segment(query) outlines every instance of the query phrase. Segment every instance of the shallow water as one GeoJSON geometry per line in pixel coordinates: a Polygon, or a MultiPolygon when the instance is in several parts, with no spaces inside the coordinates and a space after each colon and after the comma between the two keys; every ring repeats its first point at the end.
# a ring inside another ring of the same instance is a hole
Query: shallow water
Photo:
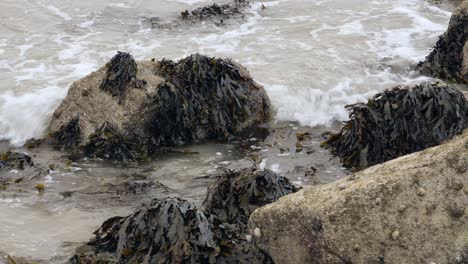
{"type": "Polygon", "coordinates": [[[119,50],[130,52],[138,59],[163,58],[175,59],[197,52],[213,56],[230,57],[248,67],[254,79],[265,86],[274,107],[276,124],[270,124],[272,133],[262,142],[255,138],[227,144],[210,142],[180,149],[193,151],[199,154],[171,153],[146,164],[123,166],[92,159],[70,164],[64,154],[45,147],[32,150],[19,149],[32,154],[39,168],[25,171],[0,173],[0,179],[16,179],[24,177],[24,181],[9,185],[6,190],[0,190],[0,252],[48,263],[60,262],[70,254],[78,243],[88,240],[95,229],[108,217],[127,214],[153,197],[180,196],[198,203],[203,200],[207,186],[222,169],[247,167],[253,164],[279,172],[299,184],[318,184],[338,179],[347,174],[337,160],[319,146],[320,134],[337,121],[348,118],[343,105],[365,100],[376,92],[395,85],[427,80],[413,71],[414,65],[426,55],[447,26],[450,16],[451,7],[440,8],[424,0],[331,0],[309,1],[301,0],[253,1],[245,17],[226,21],[222,27],[210,22],[187,25],[152,27],[146,19],[156,17],[168,25],[175,21],[180,11],[208,3],[195,0],[130,0],[119,2],[108,0],[2,0],[0,6],[0,140],[5,140],[0,150],[20,145],[27,139],[42,136],[52,112],[66,95],[69,84],[103,65],[119,50]],[[296,133],[311,133],[302,151],[296,150],[296,133]],[[34,187],[38,182],[47,185],[44,193],[38,193],[34,187]],[[49,164],[56,165],[52,171],[46,170],[49,164]]]}

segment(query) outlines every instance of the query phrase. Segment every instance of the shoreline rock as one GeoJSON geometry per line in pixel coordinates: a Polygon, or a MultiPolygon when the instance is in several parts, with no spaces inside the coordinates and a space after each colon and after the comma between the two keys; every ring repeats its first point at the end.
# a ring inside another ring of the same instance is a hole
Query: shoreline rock
{"type": "Polygon", "coordinates": [[[436,45],[430,54],[426,57],[425,61],[419,64],[420,69],[423,74],[436,77],[447,81],[456,82],[468,83],[468,1],[465,0],[464,2],[460,4],[451,17],[447,31],[440,37],[436,45]]]}
{"type": "Polygon", "coordinates": [[[276,263],[454,263],[468,263],[468,192],[464,191],[468,186],[468,130],[445,144],[401,157],[356,173],[343,180],[320,186],[310,187],[296,193],[281,198],[276,202],[257,209],[251,216],[249,227],[258,246],[273,258],[276,263]]]}
{"type": "Polygon", "coordinates": [[[49,143],[59,148],[66,149],[85,154],[86,156],[117,160],[145,160],[165,147],[178,146],[206,139],[227,140],[247,129],[268,121],[270,117],[270,103],[264,88],[255,82],[245,68],[229,59],[216,59],[197,54],[189,56],[177,62],[167,60],[155,61],[135,62],[129,54],[120,52],[108,64],[97,71],[72,84],[66,98],[54,113],[48,129],[49,143]]]}

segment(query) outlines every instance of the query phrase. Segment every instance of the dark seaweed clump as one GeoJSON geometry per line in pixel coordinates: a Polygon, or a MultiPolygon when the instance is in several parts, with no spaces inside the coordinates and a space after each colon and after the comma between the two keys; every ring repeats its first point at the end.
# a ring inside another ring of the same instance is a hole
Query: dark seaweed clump
{"type": "Polygon", "coordinates": [[[232,3],[225,4],[219,5],[215,3],[213,5],[202,7],[197,8],[191,11],[186,10],[183,12],[181,14],[182,19],[198,19],[203,20],[208,18],[219,17],[226,19],[233,16],[242,14],[242,9],[248,6],[249,2],[245,0],[236,0],[232,3]]]}
{"type": "Polygon", "coordinates": [[[425,149],[439,144],[455,135],[460,134],[468,125],[468,103],[463,94],[451,86],[434,83],[425,83],[411,87],[399,87],[379,93],[369,100],[367,104],[362,103],[346,106],[350,112],[350,119],[338,134],[333,135],[323,144],[344,160],[344,165],[349,167],[362,168],[389,160],[407,154],[425,149]]]}
{"type": "Polygon", "coordinates": [[[259,192],[254,195],[258,200],[252,199],[247,203],[251,208],[261,206],[295,190],[290,184],[287,179],[268,171],[262,172],[255,170],[247,169],[240,172],[228,172],[229,180],[225,181],[220,180],[209,189],[210,194],[204,204],[206,208],[199,209],[189,202],[175,198],[168,198],[164,200],[154,199],[151,204],[131,215],[126,217],[114,217],[104,222],[100,229],[95,232],[95,238],[90,241],[85,249],[78,252],[69,262],[74,263],[217,263],[273,263],[270,257],[264,253],[252,243],[246,239],[246,234],[240,226],[246,226],[248,218],[242,217],[233,224],[224,221],[224,216],[219,217],[215,214],[220,208],[210,208],[214,200],[227,205],[230,209],[231,198],[220,194],[225,190],[231,193],[235,192],[241,197],[250,197],[252,190],[259,192]],[[246,183],[241,186],[265,186],[262,188],[243,188],[237,189],[236,183],[249,180],[255,182],[251,184],[246,183]],[[261,181],[269,182],[270,184],[258,183],[261,181]],[[237,181],[237,176],[245,179],[237,181]],[[241,194],[246,191],[249,195],[241,194]]]}
{"type": "Polygon", "coordinates": [[[251,114],[261,115],[263,120],[268,120],[270,106],[268,100],[252,91],[258,89],[250,78],[246,78],[241,75],[239,67],[229,60],[217,59],[195,54],[181,60],[177,63],[165,60],[160,62],[162,73],[168,81],[160,85],[157,94],[148,106],[149,117],[146,123],[146,128],[154,143],[159,146],[171,146],[194,142],[205,138],[210,139],[227,140],[242,129],[242,125],[247,123],[251,114]]]}
{"type": "Polygon", "coordinates": [[[107,71],[106,75],[101,84],[100,88],[104,91],[111,93],[113,97],[118,97],[120,103],[124,102],[126,90],[127,85],[132,84],[137,88],[141,88],[145,81],[138,80],[136,76],[138,71],[137,65],[135,61],[132,56],[128,53],[118,51],[118,52],[111,60],[107,65],[107,71]]]}
{"type": "Polygon", "coordinates": [[[465,45],[468,40],[468,13],[462,9],[458,14],[453,15],[450,21],[448,29],[445,34],[440,37],[433,50],[427,57],[425,61],[420,63],[421,71],[425,74],[447,80],[454,81],[463,81],[468,82],[468,76],[463,76],[462,70],[463,64],[463,50],[465,45]]]}
{"type": "Polygon", "coordinates": [[[217,250],[209,222],[205,215],[191,203],[175,198],[163,200],[155,200],[148,206],[127,217],[122,218],[118,217],[112,218],[106,221],[99,230],[95,232],[96,237],[87,244],[93,246],[95,251],[81,256],[76,256],[71,259],[71,263],[96,263],[92,261],[97,255],[105,260],[105,252],[112,252],[118,261],[113,263],[214,263],[217,250]]]}
{"type": "Polygon", "coordinates": [[[64,148],[71,148],[75,147],[79,145],[81,141],[81,133],[80,122],[79,117],[74,117],[70,122],[65,125],[62,125],[58,131],[49,136],[50,142],[53,146],[64,148]]]}
{"type": "Polygon", "coordinates": [[[84,148],[84,155],[91,157],[97,157],[120,161],[133,160],[139,160],[146,156],[145,143],[143,142],[139,142],[135,139],[131,140],[118,129],[115,125],[105,122],[102,126],[89,136],[89,141],[84,148]]]}
{"type": "Polygon", "coordinates": [[[12,152],[8,151],[8,152],[1,154],[0,155],[0,170],[4,170],[15,169],[23,170],[27,167],[32,167],[35,165],[34,164],[31,157],[23,153],[12,152]]]}
{"type": "Polygon", "coordinates": [[[221,221],[232,224],[239,224],[243,226],[247,224],[250,214],[256,209],[267,204],[275,202],[281,197],[295,192],[299,189],[289,182],[287,178],[277,175],[269,170],[265,170],[261,171],[254,168],[237,171],[228,171],[220,177],[217,180],[208,190],[207,196],[205,200],[204,205],[209,213],[217,216],[221,221]]]}

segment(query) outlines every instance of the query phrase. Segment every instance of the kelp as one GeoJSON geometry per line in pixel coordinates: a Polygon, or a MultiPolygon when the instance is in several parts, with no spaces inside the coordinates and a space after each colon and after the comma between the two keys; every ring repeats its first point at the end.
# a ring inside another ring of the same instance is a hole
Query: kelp
{"type": "Polygon", "coordinates": [[[137,65],[135,61],[132,56],[128,53],[118,51],[117,53],[111,60],[107,65],[107,70],[106,75],[101,84],[100,88],[104,91],[111,93],[113,97],[118,97],[119,103],[122,103],[125,99],[126,89],[128,85],[132,85],[138,88],[140,88],[144,85],[144,81],[137,79],[137,74],[138,70],[137,65]]]}
{"type": "Polygon", "coordinates": [[[363,168],[437,145],[461,132],[468,127],[468,102],[462,93],[451,86],[437,83],[423,83],[412,87],[398,87],[379,93],[369,100],[366,104],[362,103],[346,106],[350,113],[350,118],[338,134],[331,135],[323,144],[342,159],[345,166],[358,168],[363,168]]]}
{"type": "Polygon", "coordinates": [[[183,59],[176,63],[165,60],[160,62],[162,74],[168,81],[159,85],[157,94],[153,99],[148,107],[149,117],[146,123],[146,129],[157,146],[169,146],[180,145],[206,138],[211,139],[225,140],[230,138],[239,131],[241,127],[255,110],[261,109],[261,113],[254,113],[263,115],[264,120],[268,119],[270,106],[268,100],[263,99],[261,104],[252,99],[253,81],[249,78],[245,78],[241,75],[239,67],[229,60],[217,59],[196,54],[183,59]]]}
{"type": "Polygon", "coordinates": [[[87,263],[87,257],[91,258],[94,254],[98,255],[102,253],[111,252],[115,253],[110,259],[116,263],[214,263],[217,250],[210,224],[204,214],[191,203],[175,198],[163,200],[155,200],[148,206],[127,217],[122,218],[118,217],[107,220],[95,234],[96,238],[88,243],[95,251],[83,256],[76,256],[71,259],[71,263],[87,263]]]}
{"type": "Polygon", "coordinates": [[[126,135],[123,135],[119,129],[114,125],[108,122],[104,122],[94,133],[89,136],[89,142],[84,147],[84,154],[89,157],[97,157],[107,159],[122,161],[144,159],[147,155],[145,147],[147,142],[142,142],[136,138],[132,139],[126,135]]]}
{"type": "Polygon", "coordinates": [[[242,14],[242,9],[249,6],[249,2],[245,0],[236,0],[231,3],[220,5],[215,3],[211,5],[197,8],[191,11],[186,10],[183,12],[181,12],[181,18],[186,20],[189,19],[198,19],[203,20],[209,18],[218,17],[226,19],[230,17],[242,14]]]}
{"type": "Polygon", "coordinates": [[[23,153],[20,153],[8,151],[8,152],[0,154],[0,170],[5,170],[14,169],[23,170],[28,167],[32,167],[35,165],[34,164],[31,157],[23,153]]]}
{"type": "Polygon", "coordinates": [[[228,170],[211,185],[208,190],[207,196],[203,204],[208,212],[217,216],[221,221],[232,224],[238,224],[245,228],[251,213],[256,209],[267,204],[275,202],[282,196],[298,191],[298,188],[291,184],[287,178],[278,175],[269,170],[260,170],[254,168],[245,170],[232,171],[228,170]]]}
{"type": "Polygon", "coordinates": [[[128,217],[116,217],[109,219],[103,223],[100,229],[95,232],[95,238],[88,243],[86,252],[77,249],[77,254],[70,259],[70,263],[217,263],[240,263],[244,264],[257,263],[273,263],[272,259],[258,248],[255,244],[248,240],[242,227],[246,227],[248,218],[242,217],[226,222],[226,214],[217,215],[221,210],[218,205],[225,204],[232,209],[233,203],[232,195],[223,195],[223,191],[230,190],[239,197],[252,197],[246,204],[249,209],[241,210],[243,215],[250,214],[252,209],[276,200],[281,196],[297,190],[288,180],[269,171],[262,172],[255,169],[246,169],[238,172],[228,172],[223,177],[228,177],[227,181],[218,180],[207,192],[212,192],[204,203],[204,207],[198,208],[191,203],[177,198],[155,199],[148,205],[128,217]],[[237,189],[236,184],[241,182],[242,188],[237,189]]]}
{"type": "Polygon", "coordinates": [[[72,119],[71,118],[70,122],[60,127],[59,130],[49,136],[50,144],[57,147],[66,148],[73,148],[79,145],[81,141],[81,133],[80,122],[79,117],[76,117],[72,119]]]}
{"type": "Polygon", "coordinates": [[[464,47],[468,39],[468,12],[461,10],[461,11],[453,15],[450,21],[448,29],[445,34],[440,37],[431,53],[426,57],[425,61],[420,63],[419,66],[423,74],[432,76],[451,81],[463,81],[468,82],[468,76],[463,76],[462,69],[463,65],[464,47]]]}

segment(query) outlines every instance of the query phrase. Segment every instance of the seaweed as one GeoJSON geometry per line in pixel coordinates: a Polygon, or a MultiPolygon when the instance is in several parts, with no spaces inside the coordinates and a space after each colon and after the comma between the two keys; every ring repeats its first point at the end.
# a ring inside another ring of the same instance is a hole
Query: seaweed
{"type": "Polygon", "coordinates": [[[350,118],[339,133],[332,135],[322,144],[342,159],[345,166],[358,169],[383,162],[407,154],[437,145],[461,132],[468,127],[468,102],[462,93],[451,86],[437,83],[424,83],[411,87],[398,87],[379,93],[369,100],[366,104],[362,103],[346,106],[350,113],[350,118]]]}
{"type": "Polygon", "coordinates": [[[203,138],[225,140],[231,138],[239,129],[240,125],[245,122],[256,108],[261,107],[266,121],[269,111],[269,101],[262,101],[263,105],[256,105],[249,97],[252,92],[252,80],[241,76],[239,67],[228,60],[216,59],[196,54],[188,57],[176,63],[164,60],[160,62],[162,75],[168,80],[159,86],[157,94],[149,104],[148,109],[149,115],[146,128],[157,146],[169,146],[180,145],[191,142],[195,142],[203,138]]]}
{"type": "Polygon", "coordinates": [[[121,161],[134,160],[140,160],[147,157],[146,147],[146,142],[134,139],[122,134],[116,126],[108,122],[104,122],[94,133],[89,136],[89,142],[84,147],[84,155],[91,157],[97,157],[101,158],[121,161]]]}
{"type": "Polygon", "coordinates": [[[426,58],[424,62],[420,62],[418,66],[419,66],[422,73],[428,75],[451,81],[463,81],[468,82],[468,76],[463,76],[463,51],[467,41],[468,41],[468,13],[462,11],[462,12],[453,15],[450,21],[448,29],[444,35],[440,36],[433,50],[426,58]]]}
{"type": "Polygon", "coordinates": [[[212,192],[204,203],[204,207],[198,208],[191,203],[177,198],[155,199],[148,205],[128,217],[116,217],[109,219],[102,224],[101,228],[94,232],[95,236],[91,241],[87,243],[88,249],[85,253],[80,250],[70,259],[70,263],[76,264],[81,263],[238,263],[246,264],[251,263],[273,263],[272,259],[247,238],[242,227],[247,225],[248,218],[242,217],[239,221],[233,220],[234,224],[224,221],[228,219],[223,214],[217,215],[221,210],[214,201],[224,204],[229,204],[233,199],[222,194],[226,189],[230,189],[241,197],[254,197],[258,200],[247,202],[249,209],[243,210],[243,216],[255,208],[276,200],[281,196],[297,190],[287,179],[268,171],[261,172],[251,168],[236,172],[226,172],[227,181],[218,180],[207,192],[212,192]],[[236,189],[237,182],[243,182],[242,186],[247,188],[236,189]]]}
{"type": "Polygon", "coordinates": [[[23,153],[20,153],[8,151],[8,152],[0,154],[0,170],[5,170],[14,169],[23,170],[27,167],[32,167],[35,165],[34,164],[31,157],[23,153]]]}
{"type": "Polygon", "coordinates": [[[81,134],[80,121],[79,117],[74,117],[66,124],[61,126],[58,131],[49,136],[51,144],[57,147],[66,148],[73,148],[79,145],[81,141],[81,134]]]}
{"type": "Polygon", "coordinates": [[[87,244],[95,248],[90,256],[82,256],[76,255],[71,259],[70,263],[86,263],[87,257],[99,257],[100,253],[110,252],[115,253],[111,258],[115,263],[215,263],[215,257],[217,253],[216,243],[214,240],[209,221],[202,212],[189,202],[175,198],[171,198],[164,200],[153,200],[150,205],[127,217],[122,218],[118,217],[107,220],[100,229],[95,232],[96,238],[87,244]]]}
{"type": "Polygon", "coordinates": [[[135,87],[140,88],[144,85],[144,81],[137,79],[137,74],[138,70],[137,65],[135,61],[132,56],[128,53],[118,51],[117,53],[111,60],[107,65],[107,70],[106,75],[101,84],[100,88],[104,91],[111,93],[113,97],[118,97],[119,103],[121,103],[125,100],[126,88],[129,84],[133,84],[135,87]]]}
{"type": "Polygon", "coordinates": [[[217,17],[228,18],[233,16],[242,14],[241,10],[246,7],[249,6],[249,2],[245,0],[236,0],[231,3],[220,5],[215,3],[211,5],[197,8],[191,11],[186,10],[181,13],[181,18],[185,20],[190,19],[198,19],[203,20],[209,18],[217,17]]]}
{"type": "Polygon", "coordinates": [[[245,170],[232,171],[228,170],[211,185],[208,190],[207,196],[203,204],[207,212],[216,216],[222,221],[227,223],[240,225],[242,229],[246,227],[251,213],[256,209],[267,204],[274,202],[283,196],[298,191],[298,188],[289,182],[287,178],[278,175],[269,170],[260,170],[254,168],[245,170]]]}

